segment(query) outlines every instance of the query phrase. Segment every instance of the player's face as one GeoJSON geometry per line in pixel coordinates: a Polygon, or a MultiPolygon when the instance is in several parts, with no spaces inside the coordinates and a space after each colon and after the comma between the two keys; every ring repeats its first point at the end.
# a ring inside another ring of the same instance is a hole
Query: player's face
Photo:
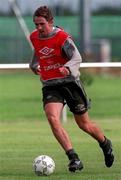
{"type": "Polygon", "coordinates": [[[49,33],[52,32],[53,24],[53,20],[49,21],[47,21],[44,17],[38,16],[40,17],[35,16],[34,18],[34,22],[37,29],[39,31],[40,37],[44,37],[48,36],[49,33]]]}

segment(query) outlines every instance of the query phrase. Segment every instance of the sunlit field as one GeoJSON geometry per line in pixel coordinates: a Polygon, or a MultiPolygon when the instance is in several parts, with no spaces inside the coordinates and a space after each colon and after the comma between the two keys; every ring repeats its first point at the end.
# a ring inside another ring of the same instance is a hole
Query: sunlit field
{"type": "Polygon", "coordinates": [[[5,71],[0,73],[0,180],[30,180],[39,179],[43,180],[47,179],[54,180],[103,180],[121,180],[121,175],[120,171],[121,163],[121,128],[120,124],[121,110],[121,101],[120,103],[121,96],[120,77],[102,76],[95,76],[91,86],[86,86],[86,90],[92,101],[92,106],[89,112],[90,116],[103,130],[106,136],[112,139],[115,156],[115,162],[112,168],[106,168],[104,164],[103,155],[96,141],[82,131],[78,129],[70,112],[68,112],[68,119],[67,123],[63,123],[63,125],[70,135],[74,146],[84,164],[84,169],[80,172],[74,173],[70,173],[67,168],[68,160],[65,153],[56,141],[53,136],[46,119],[43,111],[41,91],[41,85],[37,76],[28,71],[13,71],[11,72],[5,71]],[[45,177],[38,177],[33,173],[32,165],[34,158],[41,154],[46,154],[52,157],[57,165],[55,171],[51,176],[45,177]]]}

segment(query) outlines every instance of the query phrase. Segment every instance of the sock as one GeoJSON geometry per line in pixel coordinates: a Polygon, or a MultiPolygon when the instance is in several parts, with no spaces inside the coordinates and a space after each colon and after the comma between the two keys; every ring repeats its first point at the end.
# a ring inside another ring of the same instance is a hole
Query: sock
{"type": "Polygon", "coordinates": [[[100,147],[104,147],[107,143],[107,139],[104,135],[105,140],[103,142],[99,142],[100,147]]]}
{"type": "Polygon", "coordinates": [[[67,151],[66,154],[68,156],[69,160],[75,159],[79,159],[78,155],[75,153],[74,149],[71,149],[67,151]]]}

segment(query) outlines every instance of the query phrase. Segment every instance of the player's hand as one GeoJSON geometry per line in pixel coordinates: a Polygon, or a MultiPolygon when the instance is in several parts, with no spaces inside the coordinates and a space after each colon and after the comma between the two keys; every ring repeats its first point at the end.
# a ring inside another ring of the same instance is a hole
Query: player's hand
{"type": "Polygon", "coordinates": [[[63,66],[64,67],[60,67],[59,70],[60,73],[65,76],[68,76],[70,73],[69,69],[63,66]]]}
{"type": "Polygon", "coordinates": [[[41,70],[39,65],[38,65],[36,70],[36,74],[39,75],[41,74],[41,70]]]}

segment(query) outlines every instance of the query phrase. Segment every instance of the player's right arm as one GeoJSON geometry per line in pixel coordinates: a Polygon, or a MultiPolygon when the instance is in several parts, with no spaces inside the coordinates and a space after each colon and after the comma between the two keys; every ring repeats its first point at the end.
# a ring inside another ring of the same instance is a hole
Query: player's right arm
{"type": "Polygon", "coordinates": [[[33,56],[29,64],[30,69],[37,75],[40,75],[40,68],[37,57],[35,53],[35,51],[33,55],[33,56]]]}

